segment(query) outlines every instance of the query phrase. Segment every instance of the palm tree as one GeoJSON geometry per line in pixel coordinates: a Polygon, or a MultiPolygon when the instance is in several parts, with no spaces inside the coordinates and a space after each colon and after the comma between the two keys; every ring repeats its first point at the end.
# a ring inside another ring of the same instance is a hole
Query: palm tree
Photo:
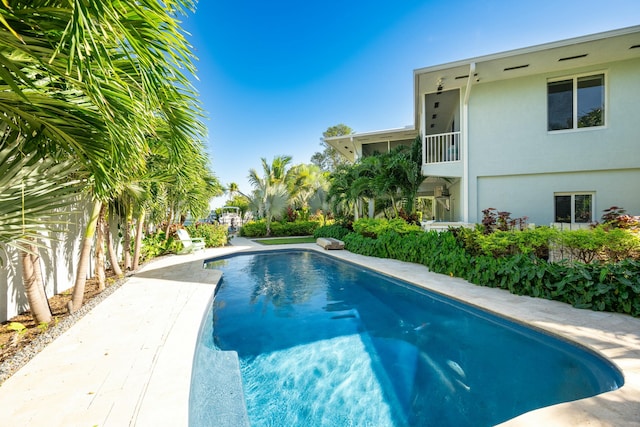
{"type": "Polygon", "coordinates": [[[271,236],[271,224],[273,219],[281,217],[288,204],[289,198],[288,188],[283,183],[279,182],[272,184],[266,184],[266,181],[262,180],[254,185],[253,197],[250,200],[250,205],[253,210],[258,213],[258,216],[264,218],[266,223],[266,235],[271,236]]]}
{"type": "Polygon", "coordinates": [[[247,199],[250,199],[250,197],[241,192],[239,187],[237,183],[233,182],[232,182],[228,184],[224,190],[228,195],[229,199],[233,199],[238,195],[239,195],[247,199]]]}
{"type": "Polygon", "coordinates": [[[182,148],[201,138],[204,127],[200,121],[201,109],[183,71],[193,73],[192,56],[176,17],[194,8],[191,0],[180,0],[169,3],[152,0],[109,2],[73,2],[49,0],[12,1],[12,8],[0,9],[3,25],[11,31],[0,32],[0,60],[4,64],[0,74],[0,107],[5,114],[2,122],[20,130],[22,134],[40,133],[42,137],[38,144],[22,144],[21,152],[45,158],[73,157],[87,175],[94,204],[87,228],[75,282],[71,310],[77,309],[82,302],[86,269],[97,220],[102,204],[117,195],[130,179],[144,172],[148,147],[147,136],[157,134],[160,128],[157,123],[165,124],[171,143],[170,151],[180,158],[182,148]]]}
{"type": "Polygon", "coordinates": [[[94,218],[102,201],[117,194],[123,183],[130,181],[133,177],[145,171],[145,155],[148,150],[148,135],[155,135],[160,131],[165,133],[172,144],[168,151],[180,157],[188,155],[181,152],[193,138],[202,135],[204,126],[198,120],[201,111],[189,87],[188,79],[179,70],[193,71],[192,57],[175,16],[193,5],[189,1],[175,2],[167,9],[160,2],[148,1],[109,5],[99,8],[78,7],[66,28],[61,46],[65,46],[65,42],[80,39],[100,53],[98,61],[85,63],[81,61],[78,67],[87,66],[101,71],[106,75],[115,75],[120,88],[116,93],[121,98],[111,104],[104,105],[104,112],[113,115],[118,129],[112,134],[117,135],[124,133],[133,144],[134,151],[123,145],[121,139],[109,138],[112,150],[111,164],[116,171],[116,180],[102,180],[103,176],[93,173],[96,177],[94,192],[96,196],[93,213],[87,229],[74,289],[71,309],[76,310],[82,302],[85,276],[83,272],[95,227],[94,218]],[[102,42],[100,47],[95,45],[96,40],[102,42]],[[119,95],[125,93],[130,96],[124,98],[119,95]],[[153,40],[152,46],[146,40],[153,40]]]}
{"type": "MultiPolygon", "coordinates": [[[[293,201],[297,208],[301,209],[303,213],[303,217],[308,217],[309,211],[311,207],[311,202],[315,197],[316,206],[321,206],[328,188],[327,174],[320,169],[320,167],[314,164],[301,164],[291,168],[290,172],[293,188],[291,196],[293,201]]],[[[321,209],[321,207],[316,208],[321,209]]]]}
{"type": "Polygon", "coordinates": [[[418,190],[421,184],[425,179],[421,172],[422,152],[422,143],[419,135],[414,141],[410,147],[402,146],[398,146],[387,155],[388,159],[386,166],[386,170],[389,180],[402,196],[404,200],[404,204],[403,209],[410,214],[415,212],[415,201],[418,190]]]}
{"type": "Polygon", "coordinates": [[[330,176],[331,186],[328,195],[335,209],[349,210],[355,207],[356,219],[358,218],[359,211],[357,207],[358,201],[362,198],[390,201],[397,217],[398,211],[399,198],[403,200],[403,209],[408,213],[413,213],[415,209],[415,200],[419,187],[425,178],[420,171],[422,146],[419,136],[410,147],[402,146],[397,147],[389,153],[377,154],[363,158],[353,165],[341,165],[330,176]]]}
{"type": "Polygon", "coordinates": [[[355,212],[357,220],[357,214],[356,203],[359,197],[353,185],[357,177],[356,170],[353,165],[345,164],[339,164],[336,168],[329,176],[330,187],[327,196],[333,211],[338,214],[347,216],[355,212]]]}
{"type": "Polygon", "coordinates": [[[70,180],[68,174],[76,170],[76,166],[69,160],[57,163],[51,160],[41,160],[33,155],[25,155],[20,152],[19,145],[14,143],[9,144],[3,141],[0,150],[0,224],[0,246],[9,246],[18,249],[20,253],[23,280],[30,309],[33,317],[39,323],[51,321],[51,313],[48,306],[40,269],[38,243],[43,233],[56,232],[55,224],[61,208],[65,208],[79,191],[82,183],[80,179],[70,180]]]}
{"type": "Polygon", "coordinates": [[[263,170],[263,177],[260,177],[255,169],[250,169],[248,178],[250,183],[254,188],[250,204],[259,217],[265,217],[268,237],[271,233],[270,225],[273,217],[279,217],[287,206],[290,198],[290,189],[293,185],[292,180],[292,176],[289,172],[288,165],[292,159],[290,156],[275,156],[270,165],[265,158],[261,158],[263,170]]]}
{"type": "Polygon", "coordinates": [[[292,160],[291,156],[282,155],[278,156],[275,156],[270,165],[265,158],[261,158],[261,162],[263,171],[262,179],[254,168],[249,170],[249,181],[252,185],[256,180],[264,179],[268,184],[272,184],[280,182],[290,185],[291,176],[290,175],[288,166],[292,160]]]}

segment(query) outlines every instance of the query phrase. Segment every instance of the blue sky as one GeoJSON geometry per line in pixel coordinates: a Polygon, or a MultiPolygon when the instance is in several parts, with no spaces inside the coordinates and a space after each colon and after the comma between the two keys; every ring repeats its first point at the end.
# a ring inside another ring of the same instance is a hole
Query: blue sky
{"type": "MultiPolygon", "coordinates": [[[[328,127],[342,122],[358,132],[404,127],[413,123],[413,69],[640,24],[640,3],[636,0],[583,1],[565,0],[525,2],[512,1],[349,0],[345,1],[327,0],[200,0],[196,13],[185,20],[184,25],[197,58],[198,81],[194,81],[207,115],[208,138],[206,142],[214,173],[224,185],[235,181],[244,193],[252,191],[246,179],[250,167],[261,171],[260,157],[270,160],[277,155],[291,155],[294,164],[309,163],[314,152],[321,151],[320,138],[328,127]]],[[[224,204],[224,197],[213,201],[215,208],[224,204]]]]}

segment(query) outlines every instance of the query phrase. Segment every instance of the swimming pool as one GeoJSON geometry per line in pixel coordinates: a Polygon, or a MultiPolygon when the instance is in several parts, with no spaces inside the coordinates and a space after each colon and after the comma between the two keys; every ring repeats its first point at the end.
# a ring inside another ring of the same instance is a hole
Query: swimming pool
{"type": "Polygon", "coordinates": [[[202,328],[194,365],[190,403],[190,421],[192,425],[209,425],[205,421],[221,416],[210,403],[216,397],[196,392],[222,380],[229,372],[213,371],[206,358],[197,357],[205,351],[213,353],[231,350],[237,352],[249,419],[253,426],[333,425],[382,426],[474,426],[493,425],[534,409],[590,396],[619,388],[623,382],[622,375],[611,363],[591,351],[476,308],[357,266],[312,251],[276,251],[266,253],[238,254],[211,261],[206,267],[223,270],[223,278],[202,328]]]}

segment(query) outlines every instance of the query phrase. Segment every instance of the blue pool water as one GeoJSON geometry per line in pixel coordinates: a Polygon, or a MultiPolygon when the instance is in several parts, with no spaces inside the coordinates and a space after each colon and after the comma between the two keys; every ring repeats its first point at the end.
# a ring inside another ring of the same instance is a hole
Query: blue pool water
{"type": "Polygon", "coordinates": [[[193,390],[210,390],[228,374],[197,355],[237,351],[248,416],[252,426],[491,426],[537,408],[591,396],[618,388],[624,383],[621,373],[607,360],[583,348],[476,308],[357,266],[312,251],[278,251],[272,252],[234,255],[210,261],[206,267],[223,270],[223,278],[202,328],[194,365],[190,403],[191,425],[216,425],[222,414],[211,403],[217,397],[193,390]]]}

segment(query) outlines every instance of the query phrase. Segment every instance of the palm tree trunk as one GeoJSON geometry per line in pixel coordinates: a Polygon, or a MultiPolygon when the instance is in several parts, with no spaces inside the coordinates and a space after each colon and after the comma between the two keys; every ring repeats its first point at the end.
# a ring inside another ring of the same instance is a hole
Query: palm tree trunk
{"type": "Polygon", "coordinates": [[[72,299],[68,304],[68,308],[71,313],[76,311],[82,306],[87,276],[89,268],[90,255],[93,239],[95,235],[99,214],[102,206],[102,202],[98,200],[95,200],[90,218],[85,230],[85,234],[80,255],[72,297],[72,299]]]}
{"type": "Polygon", "coordinates": [[[173,208],[169,208],[169,213],[167,221],[167,225],[165,231],[165,241],[169,239],[169,235],[171,227],[173,216],[173,208]]]}
{"type": "Polygon", "coordinates": [[[266,237],[270,237],[271,233],[271,212],[270,205],[269,203],[265,203],[265,210],[266,216],[265,214],[266,224],[266,237]]]}
{"type": "Polygon", "coordinates": [[[104,225],[105,229],[104,231],[111,267],[114,273],[118,277],[123,277],[123,272],[120,267],[118,258],[111,237],[111,231],[107,220],[104,225]]]}
{"type": "Polygon", "coordinates": [[[131,225],[132,220],[131,219],[132,215],[130,206],[128,206],[127,211],[125,217],[125,223],[123,241],[124,265],[124,270],[132,270],[132,260],[130,248],[131,244],[131,225]]]}
{"type": "Polygon", "coordinates": [[[20,252],[22,268],[23,283],[25,287],[26,294],[32,316],[37,323],[50,323],[52,319],[52,315],[44,291],[42,277],[40,269],[38,250],[37,246],[30,244],[28,249],[31,253],[24,251],[20,252]]]}
{"type": "Polygon", "coordinates": [[[32,249],[33,253],[30,254],[31,264],[33,265],[34,273],[37,283],[37,289],[40,296],[40,301],[42,301],[47,305],[46,312],[52,315],[50,306],[48,302],[48,297],[47,297],[41,269],[40,262],[39,249],[34,245],[32,249]]]}
{"type": "Polygon", "coordinates": [[[100,210],[98,220],[96,232],[96,241],[95,260],[96,276],[98,280],[98,290],[103,291],[106,287],[105,283],[106,279],[105,271],[104,234],[106,205],[103,204],[100,210]]]}
{"type": "Polygon", "coordinates": [[[133,266],[134,272],[138,268],[139,264],[140,255],[142,242],[143,229],[145,214],[144,210],[140,207],[140,213],[137,219],[135,241],[134,249],[133,266]]]}

